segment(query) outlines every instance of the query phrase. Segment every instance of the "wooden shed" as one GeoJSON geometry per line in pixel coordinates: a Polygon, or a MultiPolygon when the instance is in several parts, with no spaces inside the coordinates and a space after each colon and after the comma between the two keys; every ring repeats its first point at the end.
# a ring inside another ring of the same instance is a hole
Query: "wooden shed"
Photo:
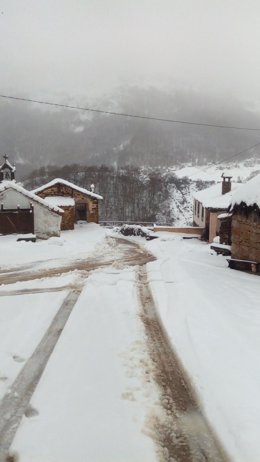
{"type": "Polygon", "coordinates": [[[57,178],[50,182],[34,190],[33,192],[46,200],[51,204],[62,208],[64,212],[62,219],[61,230],[67,230],[74,229],[74,224],[78,221],[83,221],[99,223],[98,204],[99,200],[102,200],[102,196],[74,184],[63,179],[57,178]]]}

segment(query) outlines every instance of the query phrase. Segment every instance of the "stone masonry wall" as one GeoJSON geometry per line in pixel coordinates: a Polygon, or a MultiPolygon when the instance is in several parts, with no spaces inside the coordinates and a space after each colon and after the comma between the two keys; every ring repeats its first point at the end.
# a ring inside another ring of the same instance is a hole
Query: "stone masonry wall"
{"type": "MultiPolygon", "coordinates": [[[[70,197],[74,198],[75,202],[75,209],[77,209],[77,203],[86,203],[87,207],[87,216],[86,218],[88,222],[98,223],[99,219],[98,212],[98,200],[96,199],[79,192],[72,188],[59,183],[51,187],[45,189],[37,194],[44,199],[47,196],[61,196],[70,197]]],[[[74,216],[74,222],[76,219],[76,213],[74,216]]],[[[72,228],[65,228],[68,229],[74,229],[72,228]]],[[[60,207],[63,208],[65,207],[60,207]]]]}
{"type": "Polygon", "coordinates": [[[74,229],[75,217],[75,210],[74,206],[64,206],[60,207],[64,210],[64,214],[62,215],[61,230],[72,230],[74,229]]]}
{"type": "Polygon", "coordinates": [[[254,211],[247,216],[245,214],[238,212],[234,213],[232,220],[232,245],[231,249],[232,253],[232,258],[260,262],[260,214],[254,211]]]}

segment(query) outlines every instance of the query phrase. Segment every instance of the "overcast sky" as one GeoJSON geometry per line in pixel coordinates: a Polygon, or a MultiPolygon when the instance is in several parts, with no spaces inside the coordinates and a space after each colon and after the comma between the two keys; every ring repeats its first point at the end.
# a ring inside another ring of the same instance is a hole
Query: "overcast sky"
{"type": "Polygon", "coordinates": [[[116,84],[158,83],[163,86],[165,82],[197,89],[205,89],[214,93],[231,93],[247,100],[260,102],[260,0],[0,0],[0,35],[1,51],[0,90],[18,95],[25,94],[36,97],[44,95],[48,96],[60,93],[89,96],[111,90],[116,84]]]}

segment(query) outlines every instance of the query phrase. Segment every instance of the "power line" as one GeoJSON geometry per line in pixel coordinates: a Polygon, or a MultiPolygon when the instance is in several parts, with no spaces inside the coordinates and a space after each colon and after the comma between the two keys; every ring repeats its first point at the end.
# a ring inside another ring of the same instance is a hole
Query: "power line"
{"type": "Polygon", "coordinates": [[[88,107],[75,106],[66,104],[58,103],[47,101],[36,100],[32,99],[0,94],[0,98],[5,99],[14,100],[33,103],[46,105],[51,106],[90,112],[102,114],[112,115],[120,117],[124,117],[131,118],[155,121],[166,123],[178,124],[198,126],[216,128],[237,130],[250,131],[260,131],[260,128],[259,128],[232,126],[218,124],[204,123],[173,119],[162,118],[158,117],[141,115],[127,113],[121,112],[109,111],[101,109],[97,109],[88,107]]]}
{"type": "Polygon", "coordinates": [[[229,156],[231,157],[224,158],[217,162],[215,162],[215,165],[221,164],[221,163],[229,160],[239,156],[243,154],[260,145],[260,142],[259,142],[255,144],[250,146],[239,152],[234,154],[235,155],[229,156]]]}
{"type": "MultiPolygon", "coordinates": [[[[236,153],[233,155],[229,157],[223,158],[219,161],[213,163],[213,166],[218,165],[229,160],[239,156],[243,154],[260,145],[260,142],[257,143],[248,147],[241,151],[236,153]]],[[[191,179],[197,174],[197,172],[193,172],[195,173],[189,175],[188,178],[191,179]]],[[[200,169],[200,170],[206,173],[208,173],[209,172],[204,168],[200,169]]]]}

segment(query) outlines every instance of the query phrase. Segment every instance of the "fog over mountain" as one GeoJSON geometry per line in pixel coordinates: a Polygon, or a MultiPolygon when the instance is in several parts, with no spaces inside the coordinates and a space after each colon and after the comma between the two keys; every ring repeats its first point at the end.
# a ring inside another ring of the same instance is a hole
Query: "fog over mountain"
{"type": "MultiPolygon", "coordinates": [[[[129,165],[162,166],[185,162],[202,163],[209,161],[218,161],[232,156],[243,149],[260,141],[260,132],[253,132],[168,123],[120,117],[66,109],[50,109],[43,106],[29,103],[0,100],[0,127],[1,153],[6,153],[19,165],[20,172],[27,171],[49,164],[56,165],[63,165],[71,163],[79,163],[83,165],[111,165],[116,166],[129,165]]],[[[135,114],[155,116],[165,118],[239,126],[260,127],[260,118],[259,113],[237,101],[214,98],[204,93],[188,91],[170,91],[148,86],[146,87],[122,87],[109,97],[95,102],[95,107],[135,114]]],[[[89,106],[89,101],[82,99],[75,103],[81,106],[89,106]]],[[[247,156],[258,155],[260,148],[255,148],[247,156]]]]}
{"type": "MultiPolygon", "coordinates": [[[[39,2],[32,0],[1,0],[0,17],[0,38],[2,46],[0,57],[0,95],[23,97],[158,117],[231,125],[260,127],[259,113],[260,109],[260,56],[259,52],[260,34],[259,22],[260,4],[257,0],[162,0],[76,0],[46,0],[39,2]]],[[[119,166],[128,164],[158,166],[190,161],[195,162],[215,161],[232,155],[260,140],[260,132],[247,132],[156,122],[69,110],[52,109],[34,104],[3,100],[0,96],[0,152],[21,163],[19,174],[47,164],[65,165],[74,162],[86,165],[108,165],[119,166]]]]}

